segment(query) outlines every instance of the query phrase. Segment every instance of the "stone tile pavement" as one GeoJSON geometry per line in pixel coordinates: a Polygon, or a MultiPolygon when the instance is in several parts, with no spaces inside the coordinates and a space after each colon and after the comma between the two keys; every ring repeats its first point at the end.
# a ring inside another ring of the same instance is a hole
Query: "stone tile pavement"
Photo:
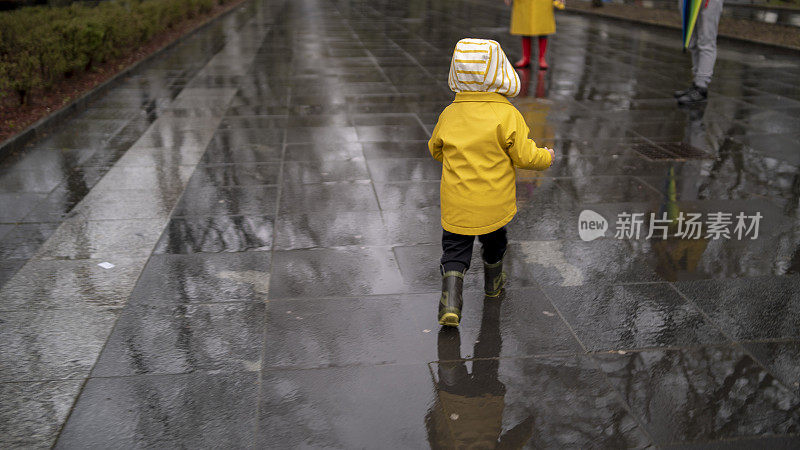
{"type": "Polygon", "coordinates": [[[439,286],[439,166],[427,154],[426,141],[441,110],[453,97],[445,83],[453,44],[464,36],[497,39],[512,58],[519,52],[517,40],[507,35],[508,12],[500,1],[253,0],[152,62],[48,138],[0,165],[0,447],[303,447],[378,448],[486,446],[537,447],[795,447],[800,433],[800,240],[798,232],[800,116],[800,55],[744,45],[722,45],[708,104],[679,109],[670,95],[690,78],[688,57],[680,52],[679,37],[667,31],[560,13],[546,72],[520,71],[526,90],[514,101],[530,126],[532,139],[557,149],[558,163],[545,173],[518,171],[518,215],[510,226],[509,287],[501,299],[484,301],[477,258],[467,277],[463,327],[440,331],[434,315],[439,286]],[[729,236],[645,238],[654,222],[644,220],[640,237],[614,237],[624,213],[674,217],[696,213],[705,219],[730,212],[729,236]],[[609,231],[591,242],[579,239],[578,217],[587,208],[606,218],[609,231]],[[759,235],[736,236],[739,213],[748,219],[760,214],[759,235]]]}

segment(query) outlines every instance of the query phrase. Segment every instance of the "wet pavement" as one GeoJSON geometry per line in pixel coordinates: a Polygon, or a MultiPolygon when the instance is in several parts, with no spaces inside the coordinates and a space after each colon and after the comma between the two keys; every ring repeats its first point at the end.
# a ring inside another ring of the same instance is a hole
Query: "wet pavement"
{"type": "Polygon", "coordinates": [[[483,299],[478,251],[467,278],[463,324],[458,331],[437,326],[440,166],[427,154],[426,141],[442,108],[453,98],[446,84],[452,45],[465,35],[499,40],[513,59],[519,42],[507,35],[508,10],[499,1],[457,0],[449,2],[283,1],[252,0],[144,66],[54,134],[0,165],[0,447],[336,447],[340,448],[503,447],[796,447],[800,441],[800,88],[800,55],[723,42],[708,103],[699,107],[679,109],[670,95],[689,81],[689,62],[673,32],[560,13],[546,72],[520,71],[526,87],[515,101],[531,128],[531,138],[556,148],[557,163],[545,173],[518,171],[518,214],[509,227],[508,290],[500,299],[483,299]],[[656,220],[646,219],[639,238],[618,233],[626,213],[656,218],[731,213],[728,235],[712,234],[661,239],[656,220]],[[605,236],[588,242],[580,238],[578,219],[583,210],[592,210],[608,221],[605,236]],[[736,230],[738,215],[760,218],[757,238],[752,227],[736,230]]]}

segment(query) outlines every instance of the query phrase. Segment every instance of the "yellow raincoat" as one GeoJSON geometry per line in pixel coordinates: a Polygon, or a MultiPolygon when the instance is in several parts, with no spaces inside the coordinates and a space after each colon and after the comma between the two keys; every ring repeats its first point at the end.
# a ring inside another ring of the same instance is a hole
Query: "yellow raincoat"
{"type": "Polygon", "coordinates": [[[543,170],[551,165],[550,153],[528,139],[529,129],[519,111],[504,96],[515,96],[519,91],[519,79],[496,41],[465,39],[457,44],[451,65],[449,85],[456,94],[455,101],[442,112],[428,144],[431,155],[443,164],[440,193],[442,227],[449,232],[465,235],[479,235],[489,233],[506,225],[516,214],[515,166],[528,169],[543,170]]]}
{"type": "Polygon", "coordinates": [[[552,0],[514,0],[513,2],[510,32],[513,35],[536,36],[547,35],[555,33],[556,27],[552,0]]]}

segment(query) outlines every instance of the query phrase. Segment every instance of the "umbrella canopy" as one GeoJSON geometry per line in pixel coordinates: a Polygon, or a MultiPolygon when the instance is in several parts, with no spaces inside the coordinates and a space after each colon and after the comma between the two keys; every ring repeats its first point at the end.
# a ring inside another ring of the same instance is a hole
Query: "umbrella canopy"
{"type": "Polygon", "coordinates": [[[683,0],[682,16],[684,51],[688,48],[691,37],[694,29],[701,5],[704,0],[683,0]]]}

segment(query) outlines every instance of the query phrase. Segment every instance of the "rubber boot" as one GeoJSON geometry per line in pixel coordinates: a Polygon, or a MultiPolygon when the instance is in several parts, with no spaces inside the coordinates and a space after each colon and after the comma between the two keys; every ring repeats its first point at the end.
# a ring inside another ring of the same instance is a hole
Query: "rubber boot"
{"type": "Polygon", "coordinates": [[[461,311],[463,304],[463,283],[464,273],[459,271],[450,271],[444,272],[442,267],[442,293],[440,299],[438,310],[438,319],[440,325],[457,327],[460,323],[461,311]]]}
{"type": "Polygon", "coordinates": [[[514,68],[524,68],[530,66],[531,54],[531,37],[527,36],[522,36],[522,51],[523,55],[521,59],[514,64],[514,68]]]}
{"type": "Polygon", "coordinates": [[[547,70],[549,67],[545,59],[547,48],[548,39],[547,36],[540,36],[538,39],[538,65],[540,70],[547,70]]]}
{"type": "Polygon", "coordinates": [[[502,257],[498,262],[490,264],[483,260],[484,274],[484,285],[485,295],[488,297],[498,297],[501,293],[506,283],[507,276],[503,270],[503,259],[502,257]]]}

